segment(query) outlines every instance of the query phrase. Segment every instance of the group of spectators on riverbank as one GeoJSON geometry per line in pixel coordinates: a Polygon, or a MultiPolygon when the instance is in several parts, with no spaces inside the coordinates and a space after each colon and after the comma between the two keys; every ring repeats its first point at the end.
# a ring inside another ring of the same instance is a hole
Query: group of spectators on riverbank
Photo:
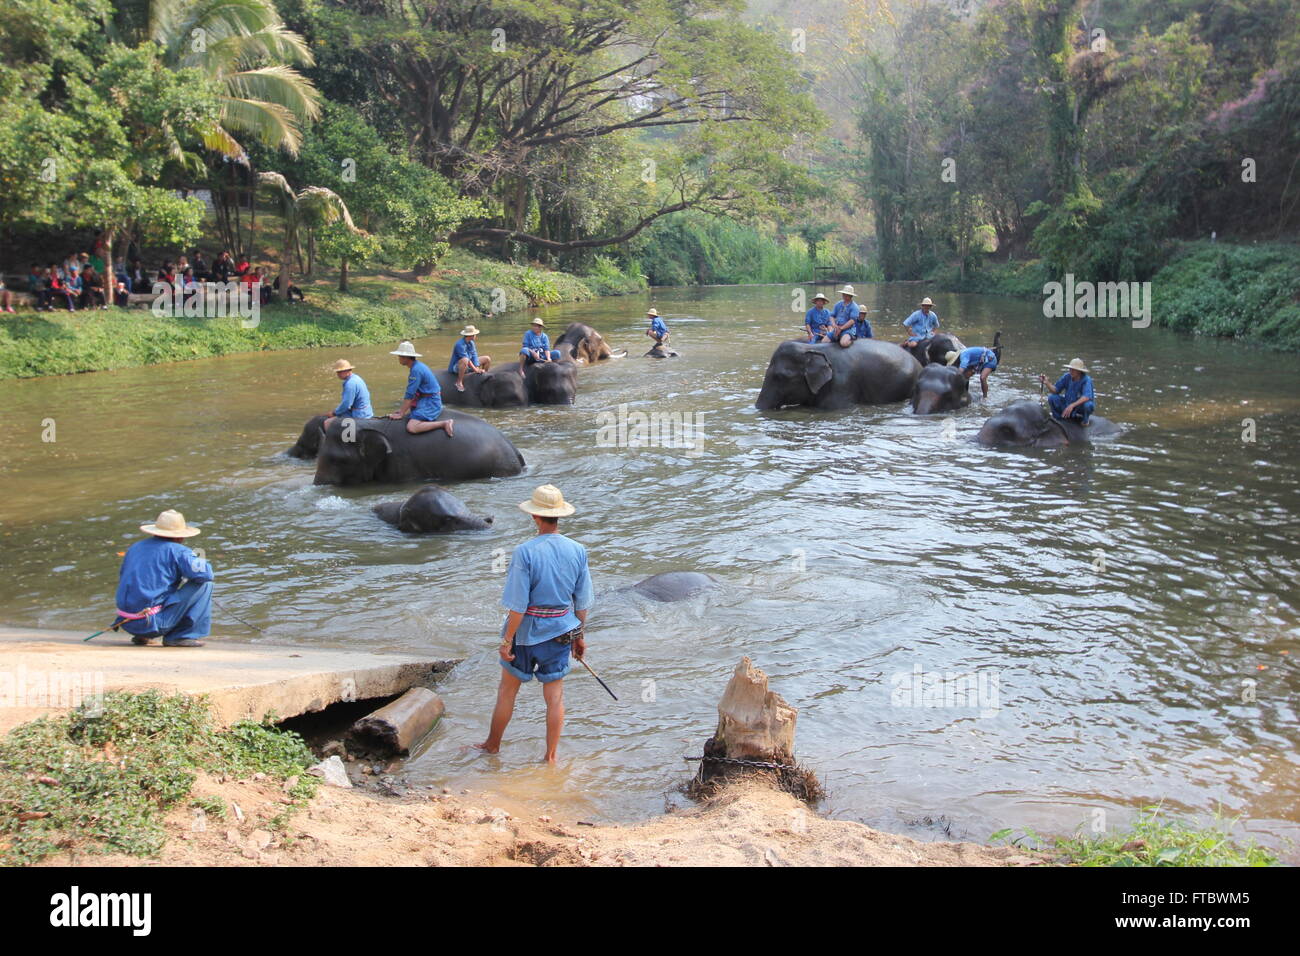
{"type": "MultiPolygon", "coordinates": [[[[182,254],[174,261],[165,259],[156,272],[145,269],[138,255],[118,265],[111,280],[107,280],[105,264],[98,243],[94,251],[68,255],[62,262],[32,263],[26,279],[26,291],[34,297],[36,311],[53,311],[57,306],[72,312],[78,309],[108,309],[110,302],[126,308],[132,294],[152,294],[156,282],[179,287],[185,298],[202,293],[205,283],[239,282],[254,288],[262,304],[270,302],[280,291],[280,278],[270,281],[266,267],[253,268],[246,258],[237,259],[225,250],[210,266],[199,249],[192,250],[192,258],[182,254]]],[[[0,311],[14,313],[13,296],[0,273],[0,311]]],[[[300,287],[289,285],[289,301],[305,299],[300,287]]]]}

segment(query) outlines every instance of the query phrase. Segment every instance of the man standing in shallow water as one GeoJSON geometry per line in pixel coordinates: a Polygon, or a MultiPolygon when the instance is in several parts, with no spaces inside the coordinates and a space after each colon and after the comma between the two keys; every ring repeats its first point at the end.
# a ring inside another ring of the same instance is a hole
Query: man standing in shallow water
{"type": "Polygon", "coordinates": [[[559,533],[559,518],[573,514],[575,509],[554,485],[544,485],[536,488],[530,500],[520,503],[520,509],[532,515],[539,534],[516,549],[509,564],[502,602],[508,613],[498,650],[502,673],[487,740],[476,747],[489,754],[498,753],[521,685],[537,676],[547,708],[545,761],[554,765],[564,721],[563,680],[571,668],[570,654],[582,660],[585,654],[584,628],[588,610],[594,600],[585,547],[559,533]]]}

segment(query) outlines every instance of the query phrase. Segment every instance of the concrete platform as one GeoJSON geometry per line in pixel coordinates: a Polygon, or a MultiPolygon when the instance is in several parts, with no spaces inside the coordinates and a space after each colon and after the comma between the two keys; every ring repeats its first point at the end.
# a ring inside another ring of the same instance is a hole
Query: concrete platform
{"type": "Polygon", "coordinates": [[[209,694],[215,721],[224,727],[243,719],[259,720],[269,713],[286,718],[320,710],[336,702],[396,696],[456,663],[430,656],[277,645],[224,642],[219,637],[209,638],[205,647],[192,649],[131,645],[129,637],[110,632],[85,644],[87,633],[0,627],[0,733],[43,714],[67,712],[86,696],[107,691],[157,689],[166,693],[209,694]]]}

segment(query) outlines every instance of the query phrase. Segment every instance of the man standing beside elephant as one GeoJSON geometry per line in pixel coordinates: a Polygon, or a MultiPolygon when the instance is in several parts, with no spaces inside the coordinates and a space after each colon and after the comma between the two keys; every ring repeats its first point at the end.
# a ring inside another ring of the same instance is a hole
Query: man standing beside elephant
{"type": "Polygon", "coordinates": [[[1047,376],[1040,374],[1040,382],[1047,385],[1050,394],[1048,400],[1053,418],[1060,420],[1075,420],[1086,427],[1095,409],[1095,394],[1092,380],[1083,361],[1076,357],[1065,367],[1068,371],[1054,384],[1047,384],[1047,376]]]}
{"type": "Polygon", "coordinates": [[[536,487],[530,500],[520,503],[519,508],[533,516],[538,535],[517,547],[511,559],[501,602],[508,612],[498,648],[502,672],[488,737],[477,748],[489,754],[498,753],[506,729],[512,717],[516,696],[522,684],[537,677],[547,706],[545,761],[554,765],[564,721],[563,680],[571,668],[570,654],[582,660],[585,654],[584,626],[594,596],[585,547],[559,533],[559,518],[574,514],[575,509],[554,485],[536,487]]]}
{"type": "Polygon", "coordinates": [[[390,354],[399,357],[399,363],[409,369],[408,383],[401,407],[387,418],[399,420],[409,415],[406,426],[407,433],[416,434],[437,429],[444,429],[448,437],[453,437],[454,423],[451,419],[438,421],[442,409],[441,390],[436,378],[428,366],[418,360],[422,355],[414,350],[413,343],[406,339],[390,354]]]}
{"type": "MultiPolygon", "coordinates": [[[[840,291],[841,301],[836,303],[831,313],[831,339],[843,347],[848,347],[859,336],[861,315],[860,307],[854,302],[856,294],[851,285],[845,285],[840,291]]],[[[866,337],[872,337],[869,324],[866,329],[866,337]]]]}
{"type": "Polygon", "coordinates": [[[359,375],[355,374],[354,367],[347,359],[338,359],[333,366],[333,370],[343,383],[340,404],[328,414],[321,426],[325,430],[337,417],[369,419],[374,417],[367,385],[359,375]]]}

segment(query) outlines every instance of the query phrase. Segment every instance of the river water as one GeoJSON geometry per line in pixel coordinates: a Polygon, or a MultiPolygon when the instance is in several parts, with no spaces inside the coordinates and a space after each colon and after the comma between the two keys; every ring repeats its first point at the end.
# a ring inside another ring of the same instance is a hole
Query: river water
{"type": "MultiPolygon", "coordinates": [[[[752,408],[772,348],[801,324],[785,287],[676,290],[541,310],[553,334],[577,318],[597,327],[630,358],[581,372],[577,406],[484,412],[525,454],[526,474],[453,487],[472,510],[497,516],[490,532],[411,538],[377,521],[369,506],[413,489],[313,487],[311,467],[282,455],[310,414],[332,408],[339,386],[326,366],[346,354],[366,377],[381,414],[399,397],[406,375],[386,346],[237,356],[136,370],[6,383],[0,511],[0,618],[11,624],[92,630],[109,621],[120,553],[163,507],[183,510],[218,572],[218,601],[265,632],[263,637],[217,610],[216,631],[227,640],[415,651],[466,659],[442,687],[448,715],[406,771],[417,782],[495,792],[599,820],[631,820],[664,810],[716,722],[716,703],[740,655],[749,654],[798,713],[798,754],[827,784],[826,813],[921,837],[983,839],[1004,826],[1059,832],[1123,825],[1137,808],[1160,801],[1177,813],[1240,816],[1242,828],[1273,846],[1300,835],[1296,572],[1300,567],[1300,392],[1294,359],[1107,320],[1045,320],[1035,303],[984,296],[933,295],[944,324],[975,345],[1002,329],[1005,352],[988,400],[946,418],[916,419],[902,405],[827,413],[752,408]],[[497,679],[496,644],[505,558],[533,529],[516,505],[543,481],[557,483],[580,510],[564,529],[588,547],[597,590],[588,658],[621,698],[616,704],[582,671],[566,682],[569,720],[558,769],[541,768],[543,709],[536,688],[525,689],[500,757],[482,757],[461,749],[484,737],[497,679]],[[1076,354],[1092,364],[1101,413],[1127,426],[1123,437],[1100,447],[1028,452],[982,450],[972,439],[991,408],[1038,395],[1037,372],[1055,375],[1076,354]],[[625,403],[627,412],[679,413],[702,428],[702,447],[610,447],[607,415],[625,403]],[[723,583],[716,593],[679,604],[654,604],[624,590],[643,576],[669,569],[705,570],[723,583]],[[651,302],[668,317],[680,359],[646,360],[641,311],[651,302]],[[44,420],[54,419],[56,442],[41,441],[44,420]],[[911,694],[937,685],[947,698],[911,694]]],[[[876,329],[899,339],[919,286],[862,286],[876,329]]],[[[480,351],[509,361],[530,314],[484,320],[480,351]]],[[[450,332],[416,343],[435,366],[447,360],[450,332]]]]}

